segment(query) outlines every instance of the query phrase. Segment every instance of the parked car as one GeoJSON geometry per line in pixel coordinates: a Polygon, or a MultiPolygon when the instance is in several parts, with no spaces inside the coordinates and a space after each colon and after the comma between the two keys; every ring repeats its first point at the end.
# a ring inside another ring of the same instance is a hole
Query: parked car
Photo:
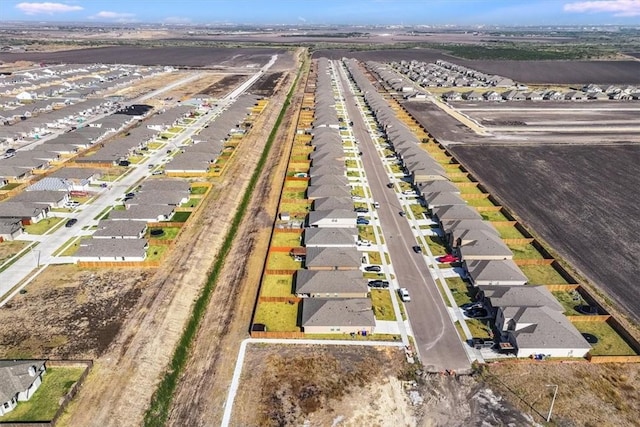
{"type": "Polygon", "coordinates": [[[368,286],[372,288],[388,288],[389,286],[389,282],[385,280],[372,280],[368,282],[368,286]]]}
{"type": "Polygon", "coordinates": [[[130,192],[126,194],[125,197],[132,198],[136,195],[134,194],[136,193],[130,192]]]}
{"type": "Polygon", "coordinates": [[[410,302],[411,300],[410,294],[406,288],[399,288],[398,291],[398,293],[400,297],[403,302],[410,302]]]}
{"type": "Polygon", "coordinates": [[[365,266],[364,270],[368,272],[380,272],[381,270],[381,266],[377,265],[376,265],[365,266]]]}
{"type": "Polygon", "coordinates": [[[387,184],[387,188],[393,188],[393,182],[390,182],[387,184]]]}
{"type": "Polygon", "coordinates": [[[365,207],[358,207],[354,209],[355,212],[362,213],[367,213],[369,212],[367,208],[365,207]]]}
{"type": "Polygon", "coordinates": [[[483,308],[472,308],[466,311],[465,310],[465,315],[470,318],[485,318],[489,316],[489,313],[487,309],[483,308]]]}
{"type": "Polygon", "coordinates": [[[476,301],[478,302],[472,302],[464,304],[460,306],[461,309],[466,310],[477,308],[484,308],[484,306],[482,302],[476,301]]]}
{"type": "Polygon", "coordinates": [[[421,253],[422,251],[422,250],[421,246],[417,245],[413,246],[412,248],[415,253],[421,253]]]}
{"type": "Polygon", "coordinates": [[[356,221],[356,224],[359,225],[367,225],[369,224],[369,220],[366,220],[368,219],[362,217],[358,217],[356,221]]]}
{"type": "Polygon", "coordinates": [[[401,194],[406,195],[416,195],[416,191],[414,190],[405,190],[401,192],[403,193],[401,194]]]}
{"type": "Polygon", "coordinates": [[[438,258],[437,257],[437,261],[441,263],[448,263],[459,262],[460,260],[459,258],[451,254],[447,254],[438,258]]]}
{"type": "Polygon", "coordinates": [[[76,218],[72,218],[66,221],[68,222],[65,223],[65,227],[70,228],[68,227],[72,227],[76,222],[77,224],[77,220],[76,218]]]}
{"type": "Polygon", "coordinates": [[[373,204],[374,208],[378,209],[380,206],[379,202],[374,202],[373,204]]]}
{"type": "Polygon", "coordinates": [[[400,211],[399,214],[401,217],[405,217],[406,215],[407,214],[403,211],[400,211]]]}
{"type": "Polygon", "coordinates": [[[160,170],[152,172],[152,175],[160,175],[164,174],[164,171],[160,170]]]}

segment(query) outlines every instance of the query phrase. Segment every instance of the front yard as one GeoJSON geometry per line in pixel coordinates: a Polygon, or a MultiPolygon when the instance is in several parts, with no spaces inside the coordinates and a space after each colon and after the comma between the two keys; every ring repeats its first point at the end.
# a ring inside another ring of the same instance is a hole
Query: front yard
{"type": "Polygon", "coordinates": [[[388,289],[378,290],[380,289],[372,289],[371,292],[371,299],[374,312],[376,319],[381,320],[395,321],[396,319],[395,313],[393,309],[390,292],[388,289]]]}
{"type": "Polygon", "coordinates": [[[38,235],[42,235],[51,229],[55,227],[65,220],[64,218],[54,217],[50,217],[42,220],[37,223],[28,225],[24,227],[25,231],[29,234],[38,235]]]}

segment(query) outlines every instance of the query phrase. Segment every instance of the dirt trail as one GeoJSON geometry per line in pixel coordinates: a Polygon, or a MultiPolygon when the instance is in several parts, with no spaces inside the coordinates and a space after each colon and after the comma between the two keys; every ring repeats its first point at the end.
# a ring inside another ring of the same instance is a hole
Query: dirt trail
{"type": "MultiPolygon", "coordinates": [[[[168,424],[172,426],[193,426],[218,425],[222,417],[222,410],[241,340],[248,337],[248,327],[257,293],[282,183],[285,175],[289,150],[292,143],[302,98],[303,85],[299,85],[273,146],[262,176],[257,185],[245,220],[240,227],[214,292],[191,353],[191,357],[176,393],[168,424]]],[[[281,85],[274,101],[279,109],[286,96],[290,82],[295,76],[291,72],[281,85]]]]}
{"type": "MultiPolygon", "coordinates": [[[[188,318],[191,308],[203,285],[251,175],[250,171],[257,162],[273,122],[279,111],[278,102],[274,99],[269,110],[255,123],[254,130],[236,153],[235,161],[227,172],[224,180],[216,189],[223,197],[215,199],[209,198],[196,217],[187,224],[184,234],[170,256],[153,278],[147,292],[141,298],[135,314],[127,320],[119,336],[106,353],[96,361],[93,369],[80,393],[58,425],[79,426],[136,426],[140,424],[160,377],[167,365],[188,318]]],[[[214,299],[218,298],[219,292],[214,295],[214,299]]]]}

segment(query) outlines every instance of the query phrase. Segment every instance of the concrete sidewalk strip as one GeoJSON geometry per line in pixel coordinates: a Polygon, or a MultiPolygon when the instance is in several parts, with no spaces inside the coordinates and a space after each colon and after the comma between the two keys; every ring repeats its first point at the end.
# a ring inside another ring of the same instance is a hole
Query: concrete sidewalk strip
{"type": "Polygon", "coordinates": [[[375,319],[375,333],[385,334],[400,335],[400,330],[399,325],[397,321],[386,321],[375,319]]]}

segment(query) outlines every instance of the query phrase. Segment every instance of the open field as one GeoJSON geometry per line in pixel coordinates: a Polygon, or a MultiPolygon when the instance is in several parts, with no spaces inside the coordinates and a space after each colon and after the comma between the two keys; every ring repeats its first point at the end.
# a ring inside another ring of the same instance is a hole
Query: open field
{"type": "Polygon", "coordinates": [[[125,317],[131,312],[143,290],[153,270],[92,269],[80,269],[74,265],[50,266],[27,287],[27,293],[18,295],[0,310],[0,358],[17,358],[94,359],[104,352],[118,333],[125,317]],[[41,319],[46,319],[47,327],[43,327],[41,319]]]}
{"type": "Polygon", "coordinates": [[[637,319],[640,312],[640,288],[636,280],[640,273],[637,255],[640,250],[636,237],[640,232],[636,204],[629,201],[637,199],[637,190],[640,186],[640,175],[635,173],[640,157],[640,145],[604,146],[536,146],[519,147],[507,146],[467,146],[453,146],[451,150],[466,167],[484,184],[545,240],[591,281],[612,296],[630,314],[637,319]]]}

